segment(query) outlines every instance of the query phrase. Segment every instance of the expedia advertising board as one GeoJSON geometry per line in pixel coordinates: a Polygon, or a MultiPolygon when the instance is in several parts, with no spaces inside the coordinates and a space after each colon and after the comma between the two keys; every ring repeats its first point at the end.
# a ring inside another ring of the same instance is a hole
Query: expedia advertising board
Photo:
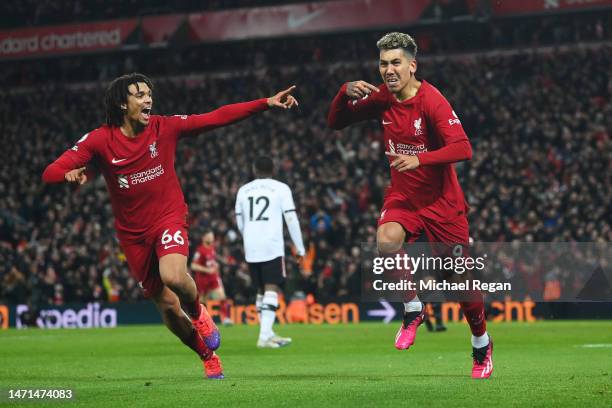
{"type": "MultiPolygon", "coordinates": [[[[71,304],[59,306],[47,305],[34,312],[26,305],[0,305],[0,329],[16,328],[65,329],[110,328],[120,325],[139,324],[162,324],[161,319],[154,305],[148,302],[134,303],[121,302],[117,303],[101,303],[93,302],[84,304],[71,304]]],[[[403,304],[381,301],[365,303],[347,302],[343,303],[307,304],[299,302],[281,303],[277,315],[278,324],[352,324],[366,321],[387,323],[400,320],[403,312],[403,304]]],[[[536,303],[529,300],[517,301],[508,298],[503,301],[495,301],[487,305],[488,317],[491,322],[530,322],[551,318],[612,318],[612,304],[604,302],[580,303],[536,303]]],[[[231,316],[235,324],[259,324],[255,305],[231,305],[231,316]]],[[[442,319],[447,322],[464,322],[459,303],[447,302],[442,304],[442,319]]],[[[208,307],[212,316],[219,318],[219,301],[209,301],[208,307]]]]}
{"type": "Polygon", "coordinates": [[[5,328],[10,327],[19,328],[36,327],[44,329],[74,328],[78,329],[85,328],[110,328],[125,324],[141,324],[162,323],[158,313],[153,304],[147,303],[101,303],[94,302],[84,304],[80,303],[68,304],[60,306],[52,305],[43,306],[38,310],[32,310],[25,304],[4,306],[0,305],[0,327],[5,328]]]}

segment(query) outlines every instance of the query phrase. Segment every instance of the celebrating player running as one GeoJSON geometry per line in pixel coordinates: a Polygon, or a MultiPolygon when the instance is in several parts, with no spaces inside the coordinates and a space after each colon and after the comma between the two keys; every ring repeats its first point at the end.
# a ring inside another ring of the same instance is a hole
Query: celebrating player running
{"type": "Polygon", "coordinates": [[[118,237],[127,259],[131,273],[144,291],[144,295],[155,303],[167,327],[185,344],[196,352],[202,360],[207,378],[224,378],[219,357],[213,352],[221,345],[219,332],[204,306],[198,303],[196,285],[187,270],[188,241],[186,220],[187,208],[174,166],[177,141],[184,134],[206,131],[230,124],[273,107],[289,109],[298,104],[292,94],[293,86],[270,97],[242,103],[227,105],[208,113],[192,115],[160,116],[151,114],[153,103],[153,84],[146,76],[134,73],[117,78],[110,83],[105,95],[106,124],[86,134],[72,147],[46,168],[42,179],[48,183],[66,182],[84,184],[91,175],[87,170],[88,164],[96,167],[104,176],[110,195],[118,237]]]}
{"type": "MultiPolygon", "coordinates": [[[[416,59],[417,45],[411,36],[401,33],[388,33],[377,42],[380,53],[379,68],[384,84],[377,87],[364,81],[349,82],[343,85],[333,101],[328,116],[329,128],[341,129],[353,123],[369,119],[378,119],[383,127],[386,153],[391,166],[391,184],[386,194],[378,224],[377,241],[379,252],[390,255],[399,252],[404,241],[413,242],[424,232],[431,242],[466,245],[469,240],[467,213],[468,209],[452,163],[471,159],[472,149],[459,119],[444,96],[432,84],[416,79],[417,63],[416,59]]],[[[482,296],[479,292],[466,294],[471,301],[460,303],[472,331],[473,363],[472,378],[489,378],[493,370],[492,355],[493,345],[487,333],[482,296]]],[[[423,304],[413,292],[407,299],[403,323],[397,335],[395,345],[399,350],[408,349],[414,342],[417,329],[424,319],[423,304]]]]}

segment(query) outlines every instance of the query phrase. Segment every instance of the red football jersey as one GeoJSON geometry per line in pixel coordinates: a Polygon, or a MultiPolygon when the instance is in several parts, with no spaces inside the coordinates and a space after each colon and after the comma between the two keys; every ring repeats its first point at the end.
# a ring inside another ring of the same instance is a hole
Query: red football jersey
{"type": "MultiPolygon", "coordinates": [[[[193,262],[199,265],[206,267],[211,267],[217,265],[216,256],[216,249],[214,245],[207,246],[199,245],[194,255],[193,262]]],[[[218,268],[216,272],[218,274],[218,268]]]]}
{"type": "Polygon", "coordinates": [[[388,193],[398,194],[403,197],[407,209],[417,211],[425,217],[440,221],[451,219],[459,215],[467,215],[467,206],[452,163],[471,157],[471,146],[459,119],[444,96],[433,86],[423,80],[415,96],[400,103],[384,84],[379,86],[380,92],[373,92],[368,96],[358,100],[350,100],[346,93],[346,83],[340,90],[333,102],[329,113],[328,122],[331,128],[339,129],[353,123],[369,119],[378,119],[384,130],[385,152],[418,156],[420,165],[417,169],[401,172],[391,167],[391,185],[388,193]]]}
{"type": "Polygon", "coordinates": [[[266,99],[224,106],[212,112],[198,115],[152,116],[146,128],[134,138],[127,138],[118,127],[101,126],[85,135],[71,148],[45,170],[43,180],[47,182],[62,182],[67,171],[84,166],[91,161],[105,178],[111,201],[119,238],[124,241],[137,240],[152,232],[164,222],[171,221],[184,222],[187,214],[187,206],[174,168],[176,147],[179,136],[188,132],[208,130],[231,123],[268,108],[266,99]]]}

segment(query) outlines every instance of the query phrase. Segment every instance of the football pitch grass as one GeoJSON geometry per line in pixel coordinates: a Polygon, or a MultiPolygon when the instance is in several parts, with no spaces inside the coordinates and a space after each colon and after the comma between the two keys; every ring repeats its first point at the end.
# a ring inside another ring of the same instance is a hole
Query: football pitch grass
{"type": "Polygon", "coordinates": [[[203,380],[200,361],[162,326],[135,326],[112,329],[65,330],[12,330],[0,332],[0,387],[3,393],[1,405],[7,404],[6,394],[8,388],[72,388],[76,396],[74,401],[62,402],[8,403],[17,406],[191,407],[265,406],[368,407],[458,407],[541,406],[612,407],[612,321],[559,322],[488,324],[494,340],[494,374],[490,380],[475,381],[470,378],[471,362],[468,326],[464,324],[451,324],[446,333],[428,333],[422,326],[412,350],[400,352],[394,349],[393,342],[398,323],[388,325],[371,323],[352,325],[294,325],[277,327],[278,334],[294,337],[294,344],[286,348],[258,350],[255,346],[258,327],[240,326],[222,328],[222,344],[219,354],[223,358],[226,380],[203,380]]]}

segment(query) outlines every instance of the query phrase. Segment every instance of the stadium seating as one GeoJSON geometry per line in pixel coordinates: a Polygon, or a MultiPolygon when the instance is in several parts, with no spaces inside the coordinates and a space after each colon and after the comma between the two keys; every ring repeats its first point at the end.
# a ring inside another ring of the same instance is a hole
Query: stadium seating
{"type": "MultiPolygon", "coordinates": [[[[227,103],[263,97],[295,82],[300,106],[296,112],[266,113],[226,128],[180,142],[177,154],[177,170],[190,209],[192,250],[205,226],[212,226],[220,237],[219,250],[227,264],[222,267],[229,294],[239,303],[252,297],[232,212],[236,189],[250,178],[250,158],[265,151],[277,159],[280,179],[292,185],[306,239],[312,250],[311,269],[300,273],[293,263],[293,289],[313,294],[319,299],[359,296],[359,244],[375,240],[375,224],[389,174],[377,123],[366,123],[338,133],[325,128],[328,105],[342,82],[361,78],[376,82],[376,64],[359,58],[362,47],[372,54],[374,40],[362,45],[347,44],[341,36],[326,46],[320,38],[296,50],[271,40],[258,55],[248,53],[246,46],[232,45],[247,52],[233,68],[203,75],[215,59],[204,54],[212,48],[197,48],[184,53],[163,51],[78,58],[57,72],[39,62],[13,63],[13,71],[1,73],[0,83],[22,85],[0,91],[0,130],[4,147],[0,153],[0,300],[16,300],[27,294],[33,303],[80,301],[107,299],[138,300],[141,292],[129,274],[115,239],[109,200],[101,177],[75,191],[71,186],[44,186],[39,179],[44,167],[87,132],[103,123],[101,82],[130,69],[157,76],[154,111],[165,114],[204,112],[227,103]],[[296,55],[285,64],[277,63],[278,56],[296,55]],[[94,57],[100,64],[89,64],[94,57]]],[[[440,88],[450,101],[474,144],[474,160],[457,166],[470,207],[471,235],[479,241],[612,241],[611,186],[612,81],[608,67],[612,66],[612,47],[571,47],[565,51],[527,52],[423,60],[418,74],[440,88]]],[[[215,47],[213,56],[224,55],[223,47],[215,47]]]]}

